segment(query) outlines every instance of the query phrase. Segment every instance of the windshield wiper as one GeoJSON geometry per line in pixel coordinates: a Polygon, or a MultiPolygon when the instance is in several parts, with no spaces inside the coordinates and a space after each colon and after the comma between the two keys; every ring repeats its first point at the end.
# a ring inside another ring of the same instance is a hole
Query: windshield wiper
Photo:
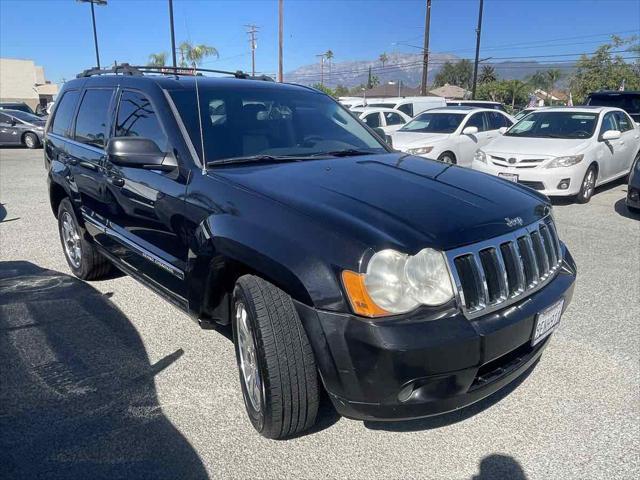
{"type": "Polygon", "coordinates": [[[299,156],[277,156],[264,154],[262,155],[255,155],[239,157],[235,157],[223,159],[207,162],[207,166],[210,167],[222,165],[237,164],[245,163],[262,162],[298,161],[304,159],[299,156]]]}
{"type": "Polygon", "coordinates": [[[377,153],[369,150],[349,149],[345,149],[343,150],[330,151],[324,152],[320,152],[309,155],[312,157],[327,156],[340,157],[355,156],[372,154],[377,153]]]}

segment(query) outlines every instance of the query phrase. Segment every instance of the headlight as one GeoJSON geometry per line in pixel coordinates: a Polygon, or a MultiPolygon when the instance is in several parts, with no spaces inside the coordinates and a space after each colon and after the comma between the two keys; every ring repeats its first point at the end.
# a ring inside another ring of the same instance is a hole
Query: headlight
{"type": "Polygon", "coordinates": [[[357,314],[370,317],[378,317],[409,312],[420,305],[434,306],[443,304],[453,298],[453,290],[444,254],[428,247],[412,256],[389,249],[378,252],[371,257],[364,274],[348,271],[343,272],[343,282],[353,309],[357,314]]]}
{"type": "Polygon", "coordinates": [[[487,163],[486,159],[486,155],[484,151],[479,149],[479,150],[476,151],[474,155],[474,160],[476,160],[483,163],[487,163]]]}
{"type": "Polygon", "coordinates": [[[429,146],[425,147],[421,147],[409,149],[407,149],[407,153],[415,155],[420,155],[429,153],[433,150],[433,146],[429,146]]]}
{"type": "Polygon", "coordinates": [[[545,168],[549,168],[568,167],[577,164],[583,160],[584,154],[572,156],[566,156],[558,157],[552,160],[545,168]]]}

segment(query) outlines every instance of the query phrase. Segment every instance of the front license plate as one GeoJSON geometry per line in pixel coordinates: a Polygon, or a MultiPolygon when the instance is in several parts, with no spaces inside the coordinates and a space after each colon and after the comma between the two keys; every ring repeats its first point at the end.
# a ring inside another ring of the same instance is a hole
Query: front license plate
{"type": "Polygon", "coordinates": [[[517,183],[519,178],[519,175],[517,174],[505,173],[501,172],[497,174],[500,178],[504,178],[506,180],[511,181],[517,183]]]}
{"type": "Polygon", "coordinates": [[[559,323],[562,312],[564,301],[562,298],[561,300],[538,314],[535,323],[531,344],[534,346],[549,335],[556,328],[559,323]]]}

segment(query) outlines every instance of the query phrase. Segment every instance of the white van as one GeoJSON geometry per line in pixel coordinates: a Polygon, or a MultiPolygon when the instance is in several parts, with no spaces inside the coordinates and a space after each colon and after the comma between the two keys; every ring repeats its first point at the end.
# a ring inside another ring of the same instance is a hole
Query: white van
{"type": "Polygon", "coordinates": [[[414,97],[398,97],[379,99],[372,99],[367,102],[367,107],[382,108],[390,108],[401,111],[411,117],[414,117],[423,111],[435,108],[439,108],[446,107],[446,101],[443,97],[431,96],[418,96],[414,97]]]}

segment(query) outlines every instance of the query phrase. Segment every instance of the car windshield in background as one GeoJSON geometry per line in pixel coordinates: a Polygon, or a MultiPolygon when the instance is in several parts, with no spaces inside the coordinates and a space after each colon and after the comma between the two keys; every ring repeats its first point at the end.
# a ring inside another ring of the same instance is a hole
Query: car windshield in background
{"type": "Polygon", "coordinates": [[[34,113],[28,105],[24,104],[5,104],[2,109],[8,109],[18,111],[20,111],[33,114],[34,113]]]}
{"type": "Polygon", "coordinates": [[[594,132],[597,121],[597,114],[585,112],[532,112],[517,123],[504,134],[507,136],[541,138],[551,138],[574,139],[590,138],[594,132]]]}
{"type": "Polygon", "coordinates": [[[30,113],[24,112],[25,111],[14,110],[6,113],[25,122],[32,123],[43,123],[44,120],[42,118],[30,113]]]}
{"type": "MultiPolygon", "coordinates": [[[[205,159],[207,163],[223,160],[249,158],[253,159],[316,158],[325,153],[329,155],[346,152],[354,155],[360,153],[384,153],[388,151],[366,128],[341,106],[323,94],[300,88],[211,88],[204,86],[199,89],[205,159]]],[[[195,90],[172,90],[171,95],[196,149],[201,157],[201,143],[195,90]]]]}
{"type": "Polygon", "coordinates": [[[630,113],[640,113],[640,94],[632,94],[628,93],[624,94],[617,94],[592,94],[588,97],[587,104],[588,105],[620,108],[630,113]]]}
{"type": "Polygon", "coordinates": [[[453,133],[458,127],[465,117],[465,114],[451,113],[423,113],[402,127],[399,131],[417,132],[424,133],[453,133]]]}

